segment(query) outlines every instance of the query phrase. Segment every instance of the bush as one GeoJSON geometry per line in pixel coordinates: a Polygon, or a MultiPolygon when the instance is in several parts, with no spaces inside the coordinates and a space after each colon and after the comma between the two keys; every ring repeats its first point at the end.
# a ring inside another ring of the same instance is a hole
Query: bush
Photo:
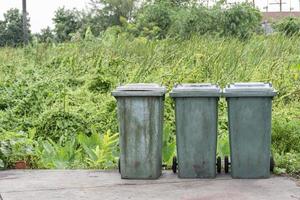
{"type": "Polygon", "coordinates": [[[186,8],[180,8],[177,12],[173,12],[172,19],[172,24],[169,31],[169,35],[172,36],[183,38],[188,38],[195,34],[203,35],[209,33],[213,33],[218,32],[219,27],[220,27],[217,22],[217,19],[215,18],[220,10],[215,10],[216,12],[203,6],[192,6],[194,7],[186,8]]]}
{"type": "Polygon", "coordinates": [[[257,31],[260,27],[261,22],[262,18],[260,11],[256,9],[251,5],[246,3],[241,3],[243,4],[237,4],[230,8],[225,10],[224,13],[223,32],[222,30],[223,35],[228,36],[235,36],[241,38],[246,38],[250,36],[257,31]]]}
{"type": "MultiPolygon", "coordinates": [[[[300,153],[300,144],[299,146],[300,138],[300,121],[299,116],[300,108],[298,104],[299,103],[295,103],[289,108],[285,108],[279,109],[273,113],[272,134],[272,136],[273,150],[281,154],[283,153],[283,154],[292,152],[296,152],[300,153]]],[[[282,106],[281,104],[280,107],[282,106]]]]}
{"type": "Polygon", "coordinates": [[[136,21],[130,25],[126,24],[126,28],[130,33],[134,33],[135,36],[146,36],[149,38],[156,38],[161,39],[168,36],[173,37],[188,38],[196,34],[200,35],[209,34],[216,34],[224,36],[231,36],[243,39],[247,38],[259,30],[262,18],[259,10],[255,9],[252,5],[245,3],[234,5],[228,8],[224,8],[218,4],[212,8],[208,8],[201,5],[194,4],[189,6],[184,6],[174,7],[167,3],[162,3],[160,2],[148,5],[138,13],[136,21]]]}
{"type": "MultiPolygon", "coordinates": [[[[110,148],[112,152],[103,155],[104,146],[95,147],[89,157],[84,154],[85,150],[79,147],[80,143],[71,141],[81,132],[88,136],[92,133],[102,133],[98,136],[107,141],[112,135],[107,130],[117,133],[118,128],[116,101],[109,93],[120,83],[145,82],[160,83],[167,86],[169,92],[175,83],[194,82],[210,82],[217,83],[223,87],[227,84],[233,82],[255,81],[272,82],[279,93],[278,97],[274,98],[273,115],[273,131],[272,144],[274,155],[279,155],[283,163],[279,165],[283,168],[285,163],[298,170],[297,163],[293,160],[294,155],[299,155],[300,71],[300,41],[298,36],[289,38],[279,34],[266,37],[256,35],[246,40],[240,40],[236,38],[225,38],[214,36],[193,36],[186,40],[171,39],[151,40],[141,37],[131,40],[112,31],[94,41],[82,41],[53,45],[38,44],[24,48],[0,48],[0,118],[0,140],[10,132],[22,132],[27,133],[31,127],[37,127],[35,138],[39,145],[46,141],[51,144],[42,145],[38,155],[37,167],[49,167],[78,168],[87,167],[104,168],[116,166],[116,160],[118,148],[114,138],[114,145],[110,148]],[[65,141],[58,141],[62,134],[65,141]],[[84,162],[85,158],[89,158],[89,163],[84,162]],[[49,142],[48,137],[55,141],[49,142]],[[80,152],[73,152],[74,148],[80,152]],[[290,158],[287,154],[293,154],[290,158]],[[107,158],[104,162],[101,158],[107,158]]],[[[165,121],[163,158],[165,162],[170,164],[170,159],[174,155],[175,129],[174,102],[167,96],[165,102],[165,121]]],[[[219,137],[218,155],[225,155],[229,154],[226,102],[223,98],[219,105],[219,137]]],[[[0,156],[0,166],[7,167],[6,157],[0,156]]]]}
{"type": "Polygon", "coordinates": [[[159,2],[159,3],[150,4],[145,7],[138,13],[135,24],[140,33],[138,34],[142,36],[147,36],[151,38],[155,37],[160,39],[165,38],[171,25],[171,19],[170,14],[171,16],[172,9],[169,5],[169,4],[163,2],[159,2]]]}
{"type": "Polygon", "coordinates": [[[275,173],[280,174],[284,174],[288,173],[298,177],[299,179],[300,177],[300,153],[296,153],[295,152],[291,153],[281,154],[276,153],[275,156],[276,163],[275,173]]]}
{"type": "Polygon", "coordinates": [[[286,18],[281,20],[273,24],[273,27],[279,32],[284,34],[288,36],[299,35],[300,33],[300,18],[288,17],[286,18]]]}
{"type": "Polygon", "coordinates": [[[51,112],[46,112],[41,118],[40,124],[37,128],[38,134],[38,136],[43,138],[44,139],[50,139],[56,142],[60,140],[61,141],[66,141],[75,136],[76,136],[77,133],[81,133],[90,134],[90,130],[89,129],[86,121],[82,116],[77,113],[74,113],[62,111],[49,111],[51,112]]]}

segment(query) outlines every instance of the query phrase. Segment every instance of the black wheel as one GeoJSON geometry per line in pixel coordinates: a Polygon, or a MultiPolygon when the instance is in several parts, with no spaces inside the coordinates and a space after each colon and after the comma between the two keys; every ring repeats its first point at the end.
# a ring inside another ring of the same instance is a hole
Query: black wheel
{"type": "Polygon", "coordinates": [[[221,157],[217,157],[217,164],[216,162],[217,168],[217,173],[221,173],[221,157]]]}
{"type": "Polygon", "coordinates": [[[224,161],[224,170],[226,174],[229,172],[229,157],[227,156],[225,156],[224,161]]]}
{"type": "Polygon", "coordinates": [[[177,158],[175,157],[173,157],[172,170],[174,174],[177,172],[177,158]]]}
{"type": "Polygon", "coordinates": [[[118,161],[118,169],[119,173],[121,173],[121,169],[120,158],[118,161]]]}
{"type": "Polygon", "coordinates": [[[270,159],[270,171],[273,172],[274,171],[275,163],[273,156],[271,156],[270,159]]]}

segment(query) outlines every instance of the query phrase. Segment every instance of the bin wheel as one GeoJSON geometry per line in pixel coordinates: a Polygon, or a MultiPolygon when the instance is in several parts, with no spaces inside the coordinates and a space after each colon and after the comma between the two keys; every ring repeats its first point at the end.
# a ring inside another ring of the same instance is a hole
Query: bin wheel
{"type": "Polygon", "coordinates": [[[118,159],[118,170],[120,174],[121,172],[121,166],[120,159],[118,159]]]}
{"type": "Polygon", "coordinates": [[[217,165],[216,163],[217,167],[217,173],[221,173],[221,157],[217,157],[217,165]]]}
{"type": "Polygon", "coordinates": [[[224,161],[224,170],[226,174],[229,173],[229,157],[227,156],[225,156],[224,161]]]}
{"type": "Polygon", "coordinates": [[[270,171],[273,172],[274,171],[275,163],[273,156],[271,156],[270,159],[270,171]]]}
{"type": "Polygon", "coordinates": [[[173,156],[172,169],[173,173],[175,174],[177,171],[177,160],[176,155],[174,158],[173,156]]]}

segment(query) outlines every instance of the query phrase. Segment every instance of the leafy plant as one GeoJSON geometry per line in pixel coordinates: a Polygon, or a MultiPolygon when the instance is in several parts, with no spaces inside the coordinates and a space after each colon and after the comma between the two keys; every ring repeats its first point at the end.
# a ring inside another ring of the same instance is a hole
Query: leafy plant
{"type": "MultiPolygon", "coordinates": [[[[90,40],[83,40],[60,44],[35,44],[22,48],[0,48],[0,137],[1,149],[0,158],[4,163],[5,169],[13,164],[8,159],[11,154],[11,145],[9,141],[12,134],[28,138],[28,131],[36,126],[34,141],[38,144],[38,149],[34,148],[34,157],[30,158],[31,166],[37,168],[109,168],[116,167],[116,157],[118,157],[118,147],[117,138],[113,136],[118,130],[116,102],[110,93],[118,84],[134,82],[154,82],[163,84],[170,90],[176,83],[193,82],[208,82],[217,83],[223,87],[228,83],[250,81],[272,82],[279,93],[273,102],[273,122],[272,149],[274,153],[284,157],[288,153],[298,155],[299,151],[299,128],[300,70],[299,66],[300,60],[300,41],[298,36],[289,37],[279,34],[267,36],[254,35],[246,40],[230,37],[226,38],[209,35],[204,36],[193,34],[185,40],[172,38],[157,40],[149,40],[144,37],[128,38],[126,34],[117,34],[117,31],[105,32],[101,37],[90,40]],[[92,141],[84,146],[77,135],[84,135],[92,141]],[[114,141],[108,146],[104,145],[104,141],[114,141]],[[98,88],[98,83],[102,84],[102,79],[105,83],[98,88]],[[107,134],[109,139],[102,138],[107,134]],[[105,132],[111,130],[110,135],[105,132]]],[[[170,164],[170,159],[175,153],[175,129],[174,104],[168,95],[165,100],[165,125],[163,156],[164,162],[170,164]]],[[[226,101],[221,99],[219,106],[219,137],[218,155],[228,154],[228,136],[226,101]]],[[[296,170],[298,163],[291,158],[296,170]]],[[[281,167],[288,162],[283,158],[281,167]]]]}
{"type": "Polygon", "coordinates": [[[101,135],[95,132],[92,133],[91,137],[81,134],[78,136],[78,140],[80,144],[83,148],[84,149],[87,156],[86,160],[90,168],[93,168],[106,169],[115,167],[117,162],[116,161],[118,157],[118,143],[119,135],[117,134],[113,134],[109,131],[102,135],[101,135]]]}
{"type": "Polygon", "coordinates": [[[273,27],[278,31],[288,36],[299,35],[300,33],[300,19],[298,18],[291,17],[287,17],[273,24],[273,27]]]}
{"type": "Polygon", "coordinates": [[[171,125],[167,124],[164,128],[163,137],[163,148],[162,153],[163,159],[163,163],[167,164],[169,166],[173,165],[172,164],[172,160],[175,155],[176,149],[176,141],[172,129],[171,125]]]}
{"type": "Polygon", "coordinates": [[[236,36],[243,39],[247,38],[257,31],[260,27],[260,23],[262,19],[262,17],[260,11],[255,8],[250,4],[246,3],[241,3],[243,4],[237,4],[230,8],[224,11],[224,20],[223,24],[224,24],[223,34],[229,36],[236,36]]]}
{"type": "Polygon", "coordinates": [[[46,113],[42,116],[42,120],[38,127],[39,135],[39,137],[43,137],[45,139],[47,138],[52,140],[56,142],[60,140],[62,141],[66,141],[73,137],[75,137],[74,133],[83,132],[84,132],[89,135],[89,130],[86,123],[84,118],[80,115],[76,113],[67,112],[63,111],[59,111],[55,112],[51,111],[46,113]]]}
{"type": "Polygon", "coordinates": [[[287,154],[280,153],[282,154],[277,153],[275,154],[276,164],[275,173],[280,174],[285,174],[287,173],[292,174],[298,176],[299,179],[300,177],[300,154],[298,153],[293,152],[289,153],[285,153],[287,154]]]}
{"type": "Polygon", "coordinates": [[[29,133],[20,132],[16,133],[17,132],[7,132],[4,134],[0,135],[0,160],[1,164],[0,168],[2,168],[12,166],[18,161],[27,161],[29,165],[32,161],[35,155],[34,148],[36,144],[34,140],[36,130],[32,129],[27,132],[29,133]]]}
{"type": "Polygon", "coordinates": [[[36,148],[37,155],[39,158],[38,163],[38,167],[40,168],[53,169],[68,169],[80,166],[80,162],[82,159],[81,149],[79,148],[78,150],[77,142],[75,138],[70,139],[72,140],[67,141],[63,144],[59,143],[55,143],[53,140],[49,139],[45,141],[39,141],[40,145],[36,148]]]}
{"type": "Polygon", "coordinates": [[[230,154],[230,148],[228,134],[224,135],[219,135],[218,139],[217,142],[218,140],[217,151],[217,155],[223,157],[224,159],[224,156],[229,156],[230,154]]]}

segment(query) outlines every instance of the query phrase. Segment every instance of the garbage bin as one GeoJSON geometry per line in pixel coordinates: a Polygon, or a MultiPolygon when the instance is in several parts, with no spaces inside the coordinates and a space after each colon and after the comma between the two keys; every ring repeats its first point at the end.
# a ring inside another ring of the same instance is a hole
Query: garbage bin
{"type": "Polygon", "coordinates": [[[276,93],[271,84],[267,83],[236,83],[228,86],[223,91],[228,103],[229,136],[231,153],[231,176],[234,178],[268,178],[270,175],[270,163],[272,163],[271,156],[271,122],[272,100],[276,93]]]}
{"type": "Polygon", "coordinates": [[[218,101],[221,94],[221,90],[217,85],[209,84],[182,84],[175,86],[169,96],[174,97],[175,103],[176,129],[177,158],[172,162],[178,162],[178,176],[181,178],[212,178],[216,176],[216,154],[217,132],[218,106],[218,101]]]}
{"type": "Polygon", "coordinates": [[[128,84],[117,88],[112,94],[117,100],[120,138],[120,153],[119,168],[122,178],[127,179],[156,179],[160,177],[162,165],[162,142],[163,120],[164,96],[166,91],[165,87],[160,86],[156,84],[128,84]]]}

